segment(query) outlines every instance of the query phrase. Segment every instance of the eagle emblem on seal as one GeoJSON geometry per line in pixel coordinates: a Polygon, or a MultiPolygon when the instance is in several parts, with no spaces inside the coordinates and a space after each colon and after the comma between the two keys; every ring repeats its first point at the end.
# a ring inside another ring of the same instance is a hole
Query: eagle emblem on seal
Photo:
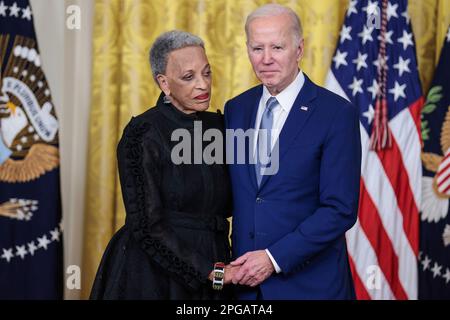
{"type": "MultiPolygon", "coordinates": [[[[440,135],[440,140],[441,154],[426,152],[422,152],[421,157],[423,165],[430,172],[435,173],[433,177],[423,177],[422,189],[421,220],[430,223],[436,223],[447,217],[449,209],[450,189],[450,106],[449,104],[442,123],[440,135]]],[[[443,97],[442,86],[434,86],[429,92],[424,110],[430,109],[427,113],[431,113],[435,108],[435,104],[439,102],[443,97]]],[[[450,246],[450,225],[445,226],[442,236],[444,246],[450,246]]],[[[422,135],[427,136],[426,132],[422,135]]]]}
{"type": "Polygon", "coordinates": [[[1,76],[0,97],[0,181],[11,183],[29,182],[36,179],[59,166],[58,137],[59,125],[51,99],[50,91],[43,71],[41,67],[41,60],[34,40],[17,35],[9,48],[9,35],[0,35],[0,72],[1,76]]]}

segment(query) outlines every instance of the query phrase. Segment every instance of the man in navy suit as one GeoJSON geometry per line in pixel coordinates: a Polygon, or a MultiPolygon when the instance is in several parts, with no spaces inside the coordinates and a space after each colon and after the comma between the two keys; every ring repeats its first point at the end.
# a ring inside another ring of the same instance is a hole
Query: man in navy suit
{"type": "Polygon", "coordinates": [[[327,90],[314,84],[298,67],[304,48],[300,21],[296,13],[288,8],[273,3],[259,8],[248,16],[246,26],[248,56],[256,75],[262,84],[252,88],[227,102],[225,106],[225,119],[227,129],[251,132],[254,128],[254,134],[246,142],[246,150],[254,157],[248,157],[243,165],[236,160],[242,149],[232,143],[234,162],[229,166],[234,199],[232,240],[235,270],[232,282],[237,285],[237,294],[239,299],[353,299],[355,295],[346,248],[345,232],[350,229],[357,219],[361,155],[358,110],[347,101],[327,90]],[[264,153],[270,155],[269,161],[262,161],[264,153]]]}

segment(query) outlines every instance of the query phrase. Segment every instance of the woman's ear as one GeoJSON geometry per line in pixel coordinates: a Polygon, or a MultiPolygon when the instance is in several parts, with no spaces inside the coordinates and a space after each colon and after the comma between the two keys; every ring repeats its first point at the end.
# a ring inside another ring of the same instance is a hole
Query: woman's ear
{"type": "Polygon", "coordinates": [[[160,88],[164,93],[167,97],[168,96],[170,95],[170,91],[168,83],[167,78],[165,75],[159,74],[156,77],[156,79],[160,88]]]}

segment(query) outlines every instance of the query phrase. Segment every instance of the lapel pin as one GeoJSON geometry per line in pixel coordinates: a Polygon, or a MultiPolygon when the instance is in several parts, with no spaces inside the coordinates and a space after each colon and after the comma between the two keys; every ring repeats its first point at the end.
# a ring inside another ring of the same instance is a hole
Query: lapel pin
{"type": "Polygon", "coordinates": [[[308,111],[308,107],[306,106],[302,106],[299,108],[303,111],[308,111]]]}

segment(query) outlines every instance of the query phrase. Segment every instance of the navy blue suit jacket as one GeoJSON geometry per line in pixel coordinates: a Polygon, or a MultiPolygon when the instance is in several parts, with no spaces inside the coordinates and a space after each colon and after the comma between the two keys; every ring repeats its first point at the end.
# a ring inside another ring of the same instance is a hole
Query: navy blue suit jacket
{"type": "MultiPolygon", "coordinates": [[[[305,83],[297,97],[279,136],[279,169],[276,174],[264,176],[258,189],[254,165],[247,163],[238,165],[236,145],[229,168],[234,198],[232,239],[233,253],[235,259],[249,251],[268,249],[282,270],[280,274],[275,273],[259,286],[263,299],[351,299],[355,297],[346,248],[345,232],[352,227],[357,218],[359,194],[361,151],[359,124],[359,114],[356,108],[343,98],[315,84],[305,76],[305,83]]],[[[225,106],[226,129],[247,129],[255,127],[255,119],[262,92],[261,84],[228,101],[225,106]]],[[[256,299],[257,290],[242,286],[237,290],[239,299],[256,299]]],[[[227,153],[234,145],[227,142],[227,153]]]]}

